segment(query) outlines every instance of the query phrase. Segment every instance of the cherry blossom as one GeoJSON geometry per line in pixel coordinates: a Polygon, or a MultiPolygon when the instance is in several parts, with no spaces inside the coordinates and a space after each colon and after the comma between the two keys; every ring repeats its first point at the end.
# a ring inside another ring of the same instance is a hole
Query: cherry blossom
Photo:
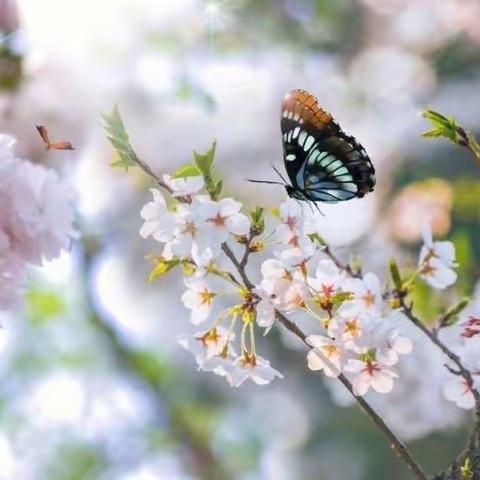
{"type": "Polygon", "coordinates": [[[379,393],[388,393],[393,389],[394,379],[398,377],[398,376],[390,367],[373,360],[368,359],[364,361],[353,359],[352,358],[344,369],[354,375],[352,383],[354,394],[358,396],[362,396],[366,394],[370,388],[371,388],[379,393]]]}
{"type": "Polygon", "coordinates": [[[256,288],[255,292],[261,299],[257,304],[255,308],[256,310],[256,321],[259,326],[265,328],[265,335],[271,329],[274,323],[276,316],[276,311],[271,299],[265,291],[260,288],[256,288]]]}
{"type": "Polygon", "coordinates": [[[359,313],[351,312],[346,312],[342,313],[340,312],[332,318],[328,324],[328,333],[332,338],[336,338],[344,343],[346,348],[353,349],[357,340],[363,335],[363,320],[359,313]]]}
{"type": "Polygon", "coordinates": [[[34,165],[28,161],[16,159],[14,149],[16,142],[14,138],[0,133],[0,202],[1,206],[0,213],[0,310],[12,308],[19,303],[28,265],[42,265],[45,260],[50,260],[59,256],[61,251],[69,248],[72,240],[78,236],[73,226],[74,216],[72,205],[73,196],[71,187],[60,179],[56,172],[41,165],[34,165]]]}
{"type": "Polygon", "coordinates": [[[197,193],[202,189],[204,185],[204,181],[202,176],[196,176],[181,178],[174,178],[166,173],[163,177],[164,182],[173,190],[172,197],[186,197],[191,196],[197,193]]]}
{"type": "Polygon", "coordinates": [[[480,334],[480,318],[472,316],[470,316],[467,320],[462,323],[461,325],[463,328],[463,332],[462,330],[461,336],[467,338],[471,338],[479,334],[480,334]]]}
{"type": "Polygon", "coordinates": [[[336,293],[338,293],[345,284],[345,273],[340,271],[331,259],[323,259],[318,264],[314,276],[308,278],[308,283],[317,293],[318,297],[316,301],[324,307],[328,307],[332,296],[336,293]]]}
{"type": "Polygon", "coordinates": [[[259,385],[265,385],[271,382],[276,377],[283,378],[282,374],[270,366],[269,361],[257,355],[244,352],[243,355],[237,358],[232,369],[227,376],[227,379],[231,386],[238,387],[244,383],[247,379],[251,379],[255,383],[259,385]]]}
{"type": "Polygon", "coordinates": [[[376,275],[372,273],[366,273],[362,279],[355,278],[349,279],[345,282],[345,289],[353,294],[354,298],[352,302],[347,302],[346,306],[354,308],[362,312],[367,313],[372,315],[376,315],[380,313],[382,306],[382,294],[380,281],[376,275]]]}
{"type": "MultiPolygon", "coordinates": [[[[190,204],[181,204],[177,206],[173,218],[175,225],[173,228],[173,236],[166,235],[167,242],[165,246],[164,255],[167,259],[174,256],[187,257],[191,256],[194,250],[198,253],[198,248],[194,242],[199,233],[200,229],[204,227],[202,219],[198,215],[199,206],[202,200],[201,198],[195,197],[190,204]]],[[[169,222],[167,228],[171,228],[169,222]]],[[[167,220],[170,222],[170,218],[167,220]]]]}
{"type": "Polygon", "coordinates": [[[308,295],[308,291],[303,274],[297,269],[286,267],[280,260],[274,259],[269,259],[264,262],[261,267],[263,278],[259,286],[269,297],[276,308],[283,311],[291,311],[302,307],[308,295]]]}
{"type": "Polygon", "coordinates": [[[217,294],[211,291],[205,279],[197,277],[190,278],[186,278],[184,282],[188,289],[182,295],[181,299],[185,307],[191,310],[191,322],[196,325],[203,322],[207,319],[211,309],[213,300],[217,294]]]}
{"type": "Polygon", "coordinates": [[[467,410],[472,409],[475,405],[475,401],[474,396],[472,392],[472,388],[468,384],[465,378],[456,375],[452,375],[452,376],[444,385],[443,389],[443,393],[446,399],[452,401],[459,407],[467,410]]]}
{"type": "Polygon", "coordinates": [[[140,230],[140,235],[144,238],[151,236],[156,240],[160,242],[168,242],[173,239],[175,226],[175,218],[168,210],[164,196],[158,189],[150,189],[153,196],[153,200],[145,205],[142,209],[140,215],[145,220],[140,230]]]}
{"type": "Polygon", "coordinates": [[[312,370],[323,370],[326,376],[331,377],[337,377],[342,371],[345,365],[346,357],[344,348],[330,338],[319,335],[309,335],[306,340],[308,344],[314,347],[308,352],[307,357],[308,367],[312,370]]]}
{"type": "Polygon", "coordinates": [[[442,289],[446,288],[454,283],[457,278],[457,273],[452,269],[456,266],[455,259],[455,249],[453,243],[448,241],[434,242],[432,236],[431,230],[429,226],[425,226],[423,230],[423,236],[424,244],[421,249],[419,257],[419,266],[420,276],[430,284],[433,288],[442,289]]]}
{"type": "Polygon", "coordinates": [[[222,355],[226,356],[226,352],[231,349],[230,343],[234,340],[235,336],[232,332],[220,326],[190,335],[184,335],[179,338],[179,344],[191,352],[195,356],[198,366],[202,367],[207,360],[222,355]]]}
{"type": "Polygon", "coordinates": [[[250,228],[250,221],[244,214],[240,212],[242,204],[230,198],[225,198],[217,202],[212,200],[208,200],[199,204],[199,214],[206,227],[202,229],[197,238],[197,242],[200,248],[204,248],[209,247],[213,249],[219,249],[221,245],[228,239],[229,234],[240,235],[247,235],[250,228]]]}

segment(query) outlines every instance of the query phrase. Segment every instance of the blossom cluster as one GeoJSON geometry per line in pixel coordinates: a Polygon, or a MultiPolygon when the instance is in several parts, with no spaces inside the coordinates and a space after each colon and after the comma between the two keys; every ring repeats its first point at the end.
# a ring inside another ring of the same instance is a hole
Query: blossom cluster
{"type": "Polygon", "coordinates": [[[399,330],[401,312],[391,307],[383,297],[380,280],[372,273],[353,275],[338,267],[324,251],[320,236],[306,219],[302,207],[291,198],[280,205],[275,229],[264,238],[255,240],[253,221],[241,212],[242,204],[229,197],[214,201],[203,191],[204,184],[201,176],[174,179],[166,174],[162,180],[173,191],[170,205],[158,189],[152,189],[153,199],[142,208],[141,215],[144,221],[140,231],[142,237],[152,237],[163,245],[162,254],[157,260],[162,266],[162,271],[167,271],[166,265],[183,264],[188,275],[185,279],[186,290],[182,296],[183,303],[191,312],[191,321],[195,326],[211,321],[209,327],[180,339],[180,343],[194,354],[200,370],[213,372],[226,378],[232,386],[239,386],[248,378],[261,385],[281,376],[255,349],[255,332],[261,327],[266,335],[279,315],[290,315],[299,312],[309,316],[319,333],[308,336],[306,340],[311,348],[307,356],[308,366],[314,370],[322,370],[329,377],[344,375],[352,381],[355,394],[363,395],[371,388],[382,393],[390,392],[398,375],[395,368],[401,356],[412,352],[412,341],[399,330]],[[261,278],[252,286],[244,285],[236,277],[237,273],[219,266],[226,245],[231,241],[246,246],[246,253],[262,250],[266,240],[273,238],[272,258],[266,258],[261,265],[261,278]],[[212,316],[213,306],[220,293],[213,288],[211,279],[216,276],[227,280],[238,294],[239,302],[212,316]],[[237,322],[241,323],[240,334],[236,330],[237,322]]]}
{"type": "Polygon", "coordinates": [[[16,140],[8,135],[0,134],[0,264],[0,310],[11,308],[19,301],[28,265],[41,265],[43,261],[56,258],[62,250],[68,248],[71,238],[75,236],[73,225],[73,213],[71,188],[61,182],[57,174],[52,170],[15,157],[14,147],[16,140]]]}
{"type": "MultiPolygon", "coordinates": [[[[332,259],[326,258],[320,247],[315,252],[314,241],[317,234],[308,230],[309,224],[305,222],[302,208],[294,200],[287,200],[280,207],[280,222],[275,231],[279,245],[273,250],[275,258],[266,260],[262,265],[262,280],[259,286],[262,303],[269,302],[273,309],[268,318],[262,317],[261,325],[270,326],[274,319],[276,310],[288,315],[299,309],[310,315],[317,323],[321,333],[307,336],[307,343],[312,347],[307,356],[308,365],[311,370],[321,370],[329,377],[338,377],[341,373],[351,379],[355,395],[363,395],[371,388],[381,393],[388,393],[393,387],[394,379],[398,376],[394,368],[401,355],[411,353],[413,343],[398,328],[402,314],[398,310],[394,310],[383,300],[380,280],[372,272],[362,276],[350,274],[336,265],[332,259]]],[[[269,311],[265,304],[262,311],[269,311]]]]}

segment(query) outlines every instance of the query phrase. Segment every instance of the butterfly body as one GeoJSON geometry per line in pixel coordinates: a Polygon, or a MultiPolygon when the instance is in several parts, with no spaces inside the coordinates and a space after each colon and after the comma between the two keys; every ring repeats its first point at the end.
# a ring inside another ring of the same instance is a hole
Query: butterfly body
{"type": "Polygon", "coordinates": [[[294,198],[307,201],[333,203],[362,197],[375,188],[375,170],[365,150],[353,137],[346,134],[328,112],[322,109],[314,96],[303,90],[295,90],[286,95],[282,103],[281,126],[285,166],[292,185],[286,186],[288,195],[294,198]]]}

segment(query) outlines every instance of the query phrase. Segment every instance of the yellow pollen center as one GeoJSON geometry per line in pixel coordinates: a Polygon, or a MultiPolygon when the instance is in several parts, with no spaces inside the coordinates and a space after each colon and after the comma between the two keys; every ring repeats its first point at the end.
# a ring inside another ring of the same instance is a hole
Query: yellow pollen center
{"type": "Polygon", "coordinates": [[[205,304],[209,305],[211,304],[213,299],[216,295],[215,293],[210,291],[206,289],[204,289],[204,290],[198,293],[198,294],[200,298],[201,305],[205,305],[205,304]]]}
{"type": "Polygon", "coordinates": [[[350,320],[345,323],[344,332],[349,334],[353,336],[357,336],[359,333],[359,326],[356,320],[354,319],[350,320]]]}
{"type": "Polygon", "coordinates": [[[367,307],[370,307],[374,305],[376,297],[375,296],[371,291],[368,291],[361,297],[367,307]]]}
{"type": "Polygon", "coordinates": [[[338,347],[336,345],[332,344],[330,344],[323,346],[322,349],[327,357],[333,357],[338,355],[339,353],[338,347]]]}

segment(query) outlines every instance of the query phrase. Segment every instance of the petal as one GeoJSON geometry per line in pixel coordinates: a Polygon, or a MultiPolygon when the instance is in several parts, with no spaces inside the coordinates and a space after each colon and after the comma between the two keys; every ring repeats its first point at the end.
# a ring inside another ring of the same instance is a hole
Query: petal
{"type": "Polygon", "coordinates": [[[220,201],[218,205],[218,209],[222,217],[228,217],[238,213],[243,205],[241,203],[236,201],[232,198],[225,198],[220,201]]]}
{"type": "Polygon", "coordinates": [[[306,342],[313,347],[321,347],[327,344],[332,343],[332,341],[330,338],[320,335],[310,335],[306,337],[306,342]]]}
{"type": "Polygon", "coordinates": [[[201,304],[192,310],[191,317],[191,323],[195,325],[197,325],[207,320],[211,307],[209,304],[201,304]]]}
{"type": "Polygon", "coordinates": [[[248,235],[250,228],[250,222],[247,216],[241,213],[237,213],[226,218],[225,223],[228,230],[235,235],[248,235]]]}
{"type": "Polygon", "coordinates": [[[185,307],[192,310],[195,309],[200,306],[201,302],[198,293],[191,290],[187,290],[182,294],[181,299],[185,307]]]}
{"type": "Polygon", "coordinates": [[[307,360],[308,368],[314,371],[322,370],[324,368],[324,364],[323,361],[314,349],[312,349],[308,352],[307,356],[307,360]]]}
{"type": "Polygon", "coordinates": [[[140,236],[144,238],[146,238],[153,234],[157,229],[158,227],[158,222],[157,222],[148,221],[144,222],[139,231],[140,236]]]}
{"type": "Polygon", "coordinates": [[[455,248],[453,243],[449,241],[443,241],[441,242],[435,242],[434,247],[436,253],[437,253],[439,260],[443,262],[447,266],[453,266],[455,259],[455,248]]]}
{"type": "Polygon", "coordinates": [[[149,190],[151,192],[153,196],[154,202],[166,208],[166,202],[164,196],[160,190],[158,189],[153,189],[153,188],[149,190]]]}
{"type": "Polygon", "coordinates": [[[390,392],[393,388],[393,379],[391,375],[387,372],[380,370],[382,371],[377,371],[372,375],[371,380],[371,385],[373,389],[380,393],[386,393],[390,392]]]}
{"type": "Polygon", "coordinates": [[[411,340],[407,337],[402,336],[399,336],[395,337],[392,343],[392,347],[397,353],[404,354],[410,354],[413,349],[413,344],[411,340]]]}
{"type": "Polygon", "coordinates": [[[424,243],[427,247],[432,248],[433,246],[433,241],[432,232],[429,224],[424,224],[422,228],[422,236],[424,243]]]}
{"type": "Polygon", "coordinates": [[[303,216],[303,209],[297,202],[290,198],[280,204],[280,216],[283,221],[286,221],[289,217],[293,218],[297,217],[301,219],[303,216]]]}
{"type": "Polygon", "coordinates": [[[367,371],[362,371],[352,382],[354,394],[358,396],[363,396],[369,389],[371,385],[371,376],[367,371]]]}
{"type": "Polygon", "coordinates": [[[275,310],[272,304],[267,300],[263,299],[257,304],[256,309],[256,314],[257,312],[256,319],[257,323],[260,327],[264,327],[269,329],[273,326],[275,318],[275,310]]]}

